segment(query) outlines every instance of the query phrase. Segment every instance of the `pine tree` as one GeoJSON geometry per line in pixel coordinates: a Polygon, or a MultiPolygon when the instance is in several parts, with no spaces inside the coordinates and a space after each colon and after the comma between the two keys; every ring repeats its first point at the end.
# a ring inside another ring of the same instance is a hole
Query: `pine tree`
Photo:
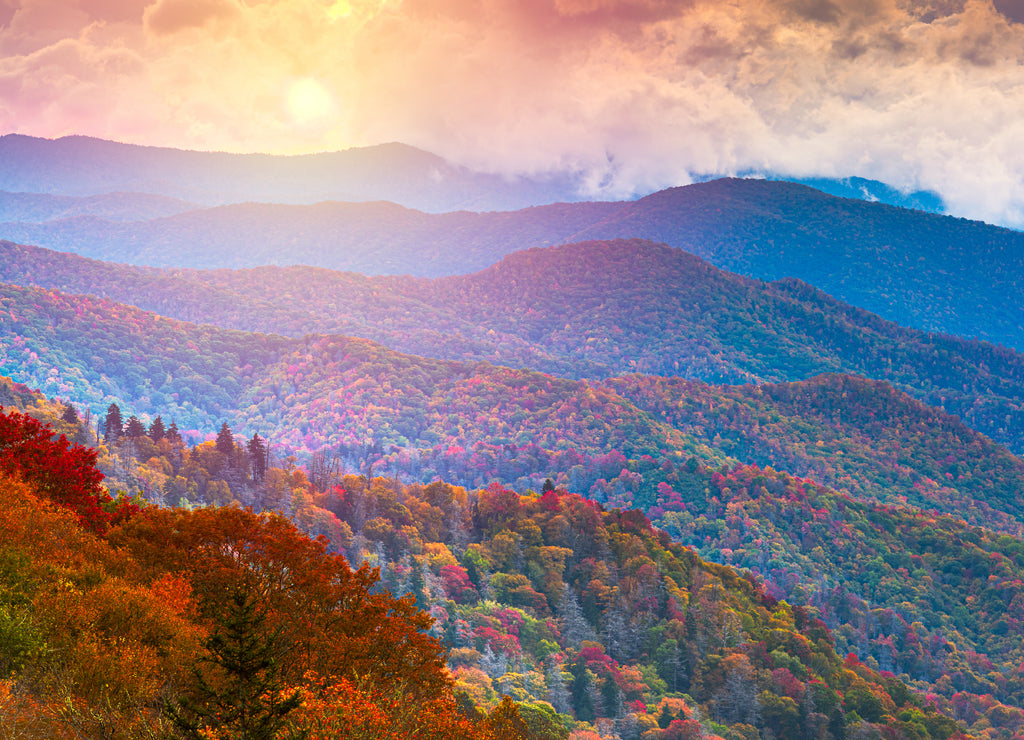
{"type": "Polygon", "coordinates": [[[233,456],[235,449],[233,434],[227,423],[223,422],[220,430],[217,436],[216,443],[216,449],[223,454],[229,456],[233,456]]]}
{"type": "Polygon", "coordinates": [[[571,692],[571,700],[574,713],[576,718],[581,721],[590,722],[594,720],[596,716],[592,692],[592,681],[590,673],[582,656],[577,656],[570,667],[570,672],[573,678],[571,692]]]}
{"type": "Polygon", "coordinates": [[[210,655],[203,662],[208,668],[194,670],[194,684],[192,693],[165,707],[165,713],[177,730],[190,740],[202,740],[212,735],[237,737],[241,740],[271,740],[275,738],[300,738],[306,735],[286,731],[287,715],[301,704],[301,695],[297,691],[287,698],[281,698],[284,686],[277,663],[276,632],[267,632],[265,614],[260,610],[254,593],[241,585],[228,597],[225,611],[219,617],[213,632],[204,645],[210,655]]]}
{"type": "Polygon", "coordinates": [[[79,424],[79,416],[76,409],[70,403],[64,404],[64,409],[61,418],[63,421],[69,424],[79,424]]]}
{"type": "Polygon", "coordinates": [[[172,419],[170,426],[167,430],[165,436],[167,440],[173,444],[184,444],[178,428],[175,422],[172,419]]]}
{"type": "Polygon", "coordinates": [[[140,420],[136,416],[132,415],[128,420],[127,424],[124,429],[124,433],[129,437],[136,438],[142,437],[146,435],[146,431],[144,426],[140,420]]]}
{"type": "Polygon", "coordinates": [[[162,418],[158,415],[153,421],[149,428],[148,435],[154,442],[158,442],[167,436],[166,430],[162,418]]]}
{"type": "Polygon", "coordinates": [[[116,403],[111,403],[107,411],[104,423],[104,444],[108,445],[114,442],[124,434],[123,421],[120,409],[116,403]]]}
{"type": "Polygon", "coordinates": [[[264,479],[269,466],[268,461],[269,452],[264,440],[255,432],[247,444],[247,448],[249,456],[252,479],[255,481],[260,481],[264,479]]]}

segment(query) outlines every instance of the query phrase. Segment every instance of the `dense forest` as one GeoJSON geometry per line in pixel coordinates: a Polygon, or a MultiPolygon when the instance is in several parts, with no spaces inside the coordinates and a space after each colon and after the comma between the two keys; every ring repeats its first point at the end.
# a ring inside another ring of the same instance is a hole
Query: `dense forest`
{"type": "Polygon", "coordinates": [[[920,399],[960,417],[971,426],[1016,451],[1024,450],[1024,358],[1018,353],[984,343],[906,329],[839,302],[797,280],[766,284],[722,271],[677,249],[638,240],[587,243],[520,252],[477,274],[430,281],[405,277],[374,278],[305,267],[225,271],[159,271],[108,264],[39,249],[0,243],[0,280],[74,293],[90,293],[188,321],[297,337],[324,333],[370,338],[398,351],[427,357],[528,368],[565,377],[600,379],[632,372],[731,383],[804,380],[821,373],[846,372],[883,380],[920,399]]]}
{"type": "MultiPolygon", "coordinates": [[[[707,558],[747,569],[768,598],[784,599],[823,621],[839,654],[855,654],[874,670],[898,676],[957,718],[976,722],[993,709],[999,716],[1024,702],[1019,668],[1024,660],[1018,637],[1024,617],[1024,543],[1019,539],[968,527],[951,517],[939,517],[910,509],[866,505],[802,479],[751,466],[709,470],[692,460],[678,468],[662,463],[657,503],[648,510],[662,530],[707,558]]],[[[134,418],[115,424],[124,430],[99,447],[100,466],[115,475],[146,483],[151,501],[187,508],[242,504],[286,514],[311,536],[321,536],[352,562],[368,562],[381,568],[381,578],[392,593],[416,593],[417,603],[436,616],[464,591],[475,600],[488,595],[487,584],[509,591],[497,601],[515,606],[540,608],[543,581],[522,557],[522,537],[486,546],[520,553],[500,566],[489,549],[485,561],[450,554],[477,541],[487,545],[479,517],[480,500],[537,501],[537,493],[521,496],[496,485],[478,492],[445,483],[402,485],[393,479],[345,474],[336,460],[318,456],[303,469],[270,456],[258,434],[248,440],[235,436],[225,424],[215,438],[189,449],[172,424],[169,430],[158,420],[147,430],[134,418]],[[503,579],[517,576],[512,587],[503,579]]],[[[6,396],[35,413],[64,419],[73,413],[57,411],[23,388],[6,396]]],[[[558,499],[603,512],[604,507],[558,489],[549,480],[541,488],[558,499]]],[[[597,636],[609,627],[590,610],[585,584],[577,583],[577,597],[597,636]]],[[[496,672],[479,644],[461,667],[496,672]]],[[[496,699],[494,677],[478,692],[496,699]]],[[[566,547],[566,539],[545,540],[545,546],[566,547]]],[[[558,617],[557,602],[549,598],[547,608],[558,617]]]]}
{"type": "MultiPolygon", "coordinates": [[[[98,736],[141,737],[160,731],[191,738],[209,730],[223,737],[258,724],[273,736],[482,738],[645,738],[866,737],[878,733],[910,738],[1011,737],[1022,713],[991,698],[917,695],[891,673],[836,653],[829,630],[811,611],[781,602],[732,568],[710,564],[655,530],[640,513],[609,510],[566,491],[521,495],[498,486],[472,491],[442,483],[408,487],[386,479],[344,475],[322,492],[295,475],[292,505],[328,512],[339,524],[334,537],[310,540],[279,514],[257,514],[237,506],[160,508],[105,495],[93,450],[55,438],[33,418],[12,409],[1,414],[3,451],[2,630],[7,677],[0,692],[4,725],[26,737],[98,736]],[[48,474],[53,468],[74,471],[56,486],[48,474]]],[[[7,394],[27,402],[25,390],[11,385],[7,394]]]]}
{"type": "MultiPolygon", "coordinates": [[[[299,339],[241,332],[179,322],[109,301],[36,289],[6,287],[0,297],[0,370],[56,397],[75,399],[98,420],[112,402],[149,425],[158,414],[176,423],[190,441],[206,440],[225,422],[248,437],[254,433],[301,456],[323,453],[359,473],[376,464],[382,471],[427,483],[436,477],[471,487],[502,481],[518,490],[537,489],[547,476],[577,492],[647,509],[655,503],[662,461],[677,465],[693,456],[706,465],[752,463],[810,477],[856,497],[933,508],[997,530],[1019,534],[1023,513],[1018,492],[1024,481],[1024,462],[954,418],[881,384],[834,373],[799,383],[731,387],[635,375],[604,381],[576,381],[479,362],[440,361],[397,353],[367,340],[311,335],[299,339]],[[637,461],[647,455],[655,461],[641,470],[637,461]]],[[[1001,421],[1012,424],[1021,411],[1010,408],[1001,421]]]]}

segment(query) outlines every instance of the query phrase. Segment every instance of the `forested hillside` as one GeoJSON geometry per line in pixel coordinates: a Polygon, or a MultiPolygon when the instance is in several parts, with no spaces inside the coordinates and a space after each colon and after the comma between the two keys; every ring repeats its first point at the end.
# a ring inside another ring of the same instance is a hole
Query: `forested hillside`
{"type": "MultiPolygon", "coordinates": [[[[900,675],[921,691],[935,693],[944,709],[971,723],[985,716],[999,717],[998,726],[1016,726],[1021,713],[1006,711],[1002,704],[1019,707],[1024,698],[1019,677],[1023,544],[1020,539],[969,528],[957,520],[900,508],[864,505],[805,480],[750,466],[710,469],[691,461],[679,466],[647,460],[632,477],[624,468],[617,482],[661,478],[650,514],[666,532],[712,559],[749,569],[770,593],[819,614],[834,633],[840,653],[854,652],[870,665],[900,675]]],[[[189,449],[173,425],[168,431],[158,419],[147,430],[131,419],[120,433],[106,433],[100,463],[135,486],[142,483],[150,500],[185,507],[237,503],[284,512],[309,533],[324,536],[351,559],[380,565],[385,584],[394,593],[411,593],[437,617],[450,618],[455,604],[472,605],[484,596],[508,607],[540,609],[549,586],[522,587],[536,575],[528,561],[530,537],[513,525],[531,499],[493,486],[477,500],[463,489],[442,484],[403,486],[396,481],[348,475],[329,456],[314,457],[304,471],[279,468],[256,435],[248,442],[223,426],[215,439],[189,449]],[[490,540],[480,533],[481,517],[500,503],[503,522],[522,536],[490,540]],[[470,543],[479,535],[487,546],[481,558],[470,543]],[[452,558],[464,546],[470,555],[452,558]]],[[[534,661],[539,643],[519,643],[523,626],[502,618],[475,651],[453,651],[452,663],[474,696],[495,699],[494,691],[537,698],[538,679],[506,675],[521,650],[534,661]],[[501,644],[519,646],[506,656],[494,655],[501,644]]],[[[619,620],[593,582],[577,585],[581,608],[603,644],[620,638],[600,631],[604,619],[619,620]]],[[[572,511],[603,511],[603,507],[560,492],[544,501],[574,501],[572,511]]],[[[600,498],[610,493],[595,487],[589,495],[600,498]]],[[[546,609],[565,617],[550,598],[546,609]]],[[[638,461],[619,460],[618,464],[635,469],[638,461]]],[[[531,622],[530,640],[536,640],[539,627],[531,622]]],[[[544,556],[561,553],[565,539],[544,556]]],[[[482,623],[458,610],[471,625],[482,623]]]]}
{"type": "MultiPolygon", "coordinates": [[[[634,240],[527,251],[476,275],[438,280],[366,277],[305,268],[212,273],[131,269],[8,244],[6,269],[72,290],[87,283],[175,307],[194,299],[207,320],[284,326],[291,337],[187,323],[96,297],[5,284],[0,295],[0,370],[17,380],[0,384],[0,402],[53,422],[68,437],[91,444],[112,488],[139,493],[143,499],[105,498],[79,512],[81,524],[116,539],[136,523],[177,529],[223,525],[185,512],[200,506],[230,519],[231,503],[284,514],[351,562],[380,566],[381,588],[410,597],[433,616],[456,684],[433,708],[445,722],[511,722],[513,696],[518,720],[558,737],[594,730],[650,740],[715,733],[724,738],[870,735],[874,724],[917,737],[950,737],[956,720],[969,736],[1012,738],[1024,721],[1019,631],[1024,628],[1023,461],[972,428],[988,421],[1004,431],[1019,423],[1022,359],[1009,350],[899,328],[794,281],[768,285],[731,275],[676,249],[634,240]],[[719,380],[764,381],[777,366],[808,380],[736,385],[618,371],[656,362],[660,353],[719,380]],[[369,340],[307,331],[337,325],[366,326],[396,342],[461,349],[469,361],[404,354],[369,340]],[[517,354],[583,376],[575,379],[491,364],[517,354]],[[702,563],[629,509],[641,509],[667,535],[713,561],[750,570],[749,580],[702,563]],[[970,406],[960,419],[904,393],[970,406]],[[890,383],[826,370],[875,370],[890,383]],[[49,405],[28,390],[39,387],[65,404],[49,405]],[[802,648],[778,631],[815,636],[802,648]],[[181,507],[179,513],[155,513],[144,502],[181,507]],[[712,576],[724,583],[702,597],[712,576]]],[[[318,697],[356,696],[370,705],[388,698],[321,681],[318,697]]],[[[348,722],[353,713],[329,702],[316,722],[348,722]]],[[[313,685],[303,677],[282,686],[308,693],[313,685]]],[[[23,697],[27,684],[4,684],[23,697]]],[[[140,540],[162,540],[149,528],[140,540]]]]}
{"type": "Polygon", "coordinates": [[[1021,461],[956,420],[894,391],[887,385],[834,376],[788,385],[734,388],[638,376],[599,382],[570,380],[482,363],[442,361],[400,354],[366,340],[312,335],[296,339],[182,323],[118,304],[42,290],[7,287],[0,305],[0,370],[29,385],[88,407],[98,418],[112,401],[148,422],[159,414],[186,430],[213,432],[225,421],[247,435],[258,432],[273,443],[304,454],[327,452],[357,471],[375,463],[420,481],[437,476],[470,486],[497,480],[533,488],[550,475],[600,498],[602,486],[628,497],[618,499],[622,505],[652,506],[659,481],[656,473],[631,483],[620,460],[697,458],[711,463],[746,462],[779,466],[865,498],[933,507],[1003,531],[1018,532],[1023,516],[1018,495],[1024,475],[1021,461]]]}
{"type": "Polygon", "coordinates": [[[512,367],[526,367],[566,377],[599,378],[634,372],[734,383],[807,379],[821,373],[846,372],[884,380],[933,406],[938,406],[1015,451],[1024,451],[1024,355],[990,345],[903,328],[835,300],[795,280],[766,284],[728,273],[677,249],[638,240],[586,243],[517,253],[481,273],[431,281],[391,277],[374,278],[302,267],[228,271],[156,271],[108,264],[12,244],[0,244],[0,280],[102,295],[166,315],[238,329],[299,336],[311,333],[336,333],[371,338],[401,352],[452,360],[479,360],[512,367]]]}
{"type": "MultiPolygon", "coordinates": [[[[0,547],[5,585],[1,607],[6,677],[0,687],[3,726],[26,737],[60,737],[77,733],[139,738],[153,733],[238,732],[264,721],[277,732],[302,728],[312,737],[565,739],[588,740],[593,729],[627,738],[853,737],[895,731],[905,737],[945,739],[958,734],[957,714],[968,737],[1009,737],[1021,713],[988,697],[986,703],[916,695],[901,681],[850,656],[841,660],[824,625],[805,610],[777,601],[729,567],[710,565],[658,532],[637,512],[609,511],[564,491],[524,496],[497,487],[471,492],[439,482],[423,488],[347,475],[323,491],[298,485],[298,498],[342,523],[332,544],[345,558],[302,536],[282,516],[254,514],[235,507],[190,509],[125,508],[112,528],[89,534],[40,478],[39,451],[54,464],[69,451],[64,440],[27,447],[19,430],[36,429],[16,412],[0,413],[5,457],[22,466],[0,474],[0,547]]],[[[76,469],[84,480],[97,480],[88,449],[75,447],[76,469]]]]}

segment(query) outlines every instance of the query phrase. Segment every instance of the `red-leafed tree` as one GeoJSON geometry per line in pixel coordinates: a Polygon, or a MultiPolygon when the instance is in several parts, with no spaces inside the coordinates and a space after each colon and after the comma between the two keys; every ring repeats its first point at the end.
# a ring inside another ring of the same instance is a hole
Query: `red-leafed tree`
{"type": "Polygon", "coordinates": [[[138,510],[133,504],[114,502],[101,484],[104,475],[95,468],[96,451],[77,444],[72,445],[63,435],[55,439],[51,429],[33,418],[16,411],[5,412],[0,407],[0,472],[20,477],[32,486],[38,494],[74,511],[84,526],[97,533],[104,533],[114,520],[127,517],[138,510]]]}

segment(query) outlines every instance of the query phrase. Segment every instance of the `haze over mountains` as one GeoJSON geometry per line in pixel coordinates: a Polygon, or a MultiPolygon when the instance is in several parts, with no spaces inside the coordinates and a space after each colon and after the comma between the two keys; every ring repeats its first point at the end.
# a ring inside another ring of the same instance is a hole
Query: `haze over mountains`
{"type": "Polygon", "coordinates": [[[543,203],[577,199],[576,185],[571,177],[510,180],[452,165],[436,155],[402,144],[394,143],[337,152],[294,156],[250,155],[189,151],[124,144],[76,135],[54,140],[11,134],[0,137],[0,190],[16,193],[40,193],[71,196],[92,196],[126,192],[160,195],[210,206],[247,202],[312,204],[322,201],[360,201],[389,200],[432,213],[459,210],[508,210],[543,203]]]}
{"type": "MultiPolygon", "coordinates": [[[[736,179],[713,181],[664,191],[630,202],[555,203],[516,211],[427,213],[386,202],[295,205],[244,203],[174,213],[138,221],[124,221],[127,209],[64,204],[66,217],[40,218],[59,211],[53,204],[24,204],[24,215],[38,219],[0,222],[0,237],[116,262],[206,268],[301,264],[373,274],[454,275],[485,269],[510,252],[583,240],[640,237],[680,247],[724,269],[767,280],[794,276],[840,299],[903,325],[974,338],[1024,350],[1024,317],[1014,297],[1024,288],[1024,234],[998,227],[870,202],[835,197],[795,183],[736,179]]],[[[149,214],[162,207],[171,212],[183,206],[176,200],[147,203],[149,214]]],[[[115,167],[106,185],[131,186],[115,167]]],[[[469,178],[455,188],[479,193],[469,178]]],[[[88,142],[102,149],[108,143],[88,142]]]]}
{"type": "Polygon", "coordinates": [[[480,273],[430,280],[401,277],[372,277],[302,267],[210,272],[150,269],[101,263],[61,253],[0,243],[0,281],[33,284],[72,293],[91,293],[181,319],[238,329],[296,336],[330,333],[370,338],[401,352],[450,360],[484,361],[578,378],[601,378],[635,372],[735,383],[806,379],[825,372],[849,372],[887,381],[921,399],[961,416],[977,429],[1018,451],[1024,450],[1024,356],[983,343],[907,329],[837,301],[807,285],[792,280],[769,284],[728,273],[680,250],[638,239],[578,244],[516,253],[480,273]]]}

